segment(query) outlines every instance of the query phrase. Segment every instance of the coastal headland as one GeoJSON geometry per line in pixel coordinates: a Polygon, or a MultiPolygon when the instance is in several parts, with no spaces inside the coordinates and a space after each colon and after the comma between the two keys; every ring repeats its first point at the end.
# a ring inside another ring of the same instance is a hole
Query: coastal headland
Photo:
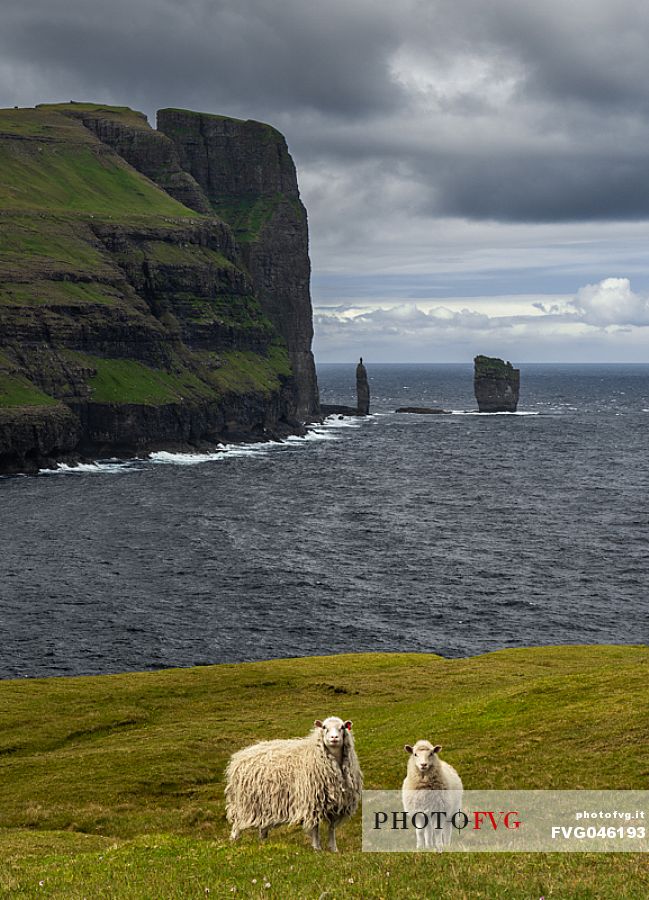
{"type": "Polygon", "coordinates": [[[74,102],[0,111],[0,473],[34,471],[60,460],[141,453],[154,448],[200,447],[224,441],[265,439],[303,431],[304,424],[320,415],[313,357],[307,219],[299,194],[295,168],[283,136],[270,125],[175,109],[161,110],[156,131],[142,114],[128,108],[74,102]]]}
{"type": "Polygon", "coordinates": [[[649,892],[649,874],[643,854],[559,854],[377,855],[360,853],[360,817],[340,827],[340,855],[313,853],[298,829],[277,829],[263,845],[251,834],[233,846],[228,843],[223,801],[223,771],[230,753],[255,740],[304,734],[317,716],[336,714],[353,719],[357,748],[368,788],[398,788],[405,771],[403,744],[425,736],[440,742],[446,758],[461,772],[466,789],[646,789],[647,669],[648,647],[603,645],[511,649],[461,660],[423,654],[369,654],[280,660],[108,676],[0,682],[0,801],[4,816],[0,830],[0,894],[25,897],[129,896],[135,898],[216,896],[318,898],[322,896],[439,898],[590,897],[641,898],[649,892]]]}

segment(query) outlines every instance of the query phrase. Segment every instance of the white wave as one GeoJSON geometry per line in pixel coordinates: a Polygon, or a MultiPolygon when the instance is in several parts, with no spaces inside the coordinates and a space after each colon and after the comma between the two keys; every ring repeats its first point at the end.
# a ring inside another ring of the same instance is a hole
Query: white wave
{"type": "Polygon", "coordinates": [[[220,444],[215,450],[202,452],[197,451],[189,452],[159,451],[152,452],[149,457],[149,461],[155,464],[169,464],[187,466],[222,461],[229,458],[246,456],[263,455],[269,450],[279,445],[275,442],[260,442],[247,444],[220,444]]]}
{"type": "Polygon", "coordinates": [[[325,421],[321,424],[308,427],[305,435],[291,435],[280,441],[269,441],[235,444],[219,444],[213,451],[154,451],[145,459],[120,461],[116,458],[73,466],[63,463],[52,469],[41,469],[40,475],[97,473],[139,471],[144,467],[135,462],[187,466],[196,465],[236,458],[267,455],[271,451],[289,450],[306,443],[326,441],[337,441],[341,439],[335,432],[342,428],[358,428],[364,422],[372,420],[374,416],[367,417],[347,417],[343,420],[325,421]]]}
{"type": "Polygon", "coordinates": [[[134,464],[134,460],[119,460],[113,459],[105,461],[100,460],[95,462],[87,463],[80,463],[76,465],[71,465],[64,463],[60,463],[54,468],[50,469],[44,468],[39,470],[39,474],[48,476],[55,475],[69,475],[119,473],[124,473],[137,471],[141,471],[141,466],[134,464]]]}
{"type": "Polygon", "coordinates": [[[192,465],[201,464],[211,460],[219,458],[222,454],[218,451],[201,453],[197,452],[181,452],[158,451],[150,453],[147,461],[157,464],[192,465]]]}
{"type": "Polygon", "coordinates": [[[320,426],[309,429],[305,435],[292,435],[286,438],[284,442],[286,444],[302,443],[316,441],[335,441],[340,439],[336,435],[320,426]]]}
{"type": "Polygon", "coordinates": [[[216,450],[203,452],[185,452],[157,451],[150,454],[149,461],[158,464],[193,465],[211,462],[217,462],[240,457],[262,456],[266,455],[271,451],[279,451],[305,443],[316,441],[334,441],[339,439],[334,435],[323,430],[322,426],[309,428],[305,435],[291,435],[281,441],[270,441],[236,444],[226,444],[218,445],[216,450]]]}
{"type": "Polygon", "coordinates": [[[323,422],[321,427],[338,429],[341,428],[360,428],[364,420],[372,417],[344,416],[340,416],[335,414],[326,417],[323,422]]]}

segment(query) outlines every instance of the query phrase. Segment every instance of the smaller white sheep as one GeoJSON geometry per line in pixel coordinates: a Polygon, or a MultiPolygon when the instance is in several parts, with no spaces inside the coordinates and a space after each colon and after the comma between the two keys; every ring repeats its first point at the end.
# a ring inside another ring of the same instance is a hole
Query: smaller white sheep
{"type": "Polygon", "coordinates": [[[335,832],[337,823],[355,814],[361,795],[363,782],[351,732],[352,722],[329,716],[325,721],[316,720],[310,734],[302,738],[263,741],[234,753],[226,770],[226,815],[232,827],[230,840],[236,840],[243,829],[258,828],[261,840],[267,836],[269,828],[287,824],[301,825],[310,835],[313,848],[320,851],[320,823],[325,820],[329,823],[328,849],[337,851],[335,832]]]}
{"type": "MultiPolygon", "coordinates": [[[[450,843],[453,827],[452,816],[461,809],[463,790],[462,782],[456,770],[438,756],[442,745],[434,745],[426,740],[420,740],[413,746],[407,744],[404,748],[409,755],[407,774],[402,787],[402,801],[404,809],[411,817],[418,813],[424,813],[428,818],[428,824],[416,830],[417,849],[429,849],[433,847],[440,852],[450,843]]],[[[424,815],[417,819],[424,823],[424,815]]]]}

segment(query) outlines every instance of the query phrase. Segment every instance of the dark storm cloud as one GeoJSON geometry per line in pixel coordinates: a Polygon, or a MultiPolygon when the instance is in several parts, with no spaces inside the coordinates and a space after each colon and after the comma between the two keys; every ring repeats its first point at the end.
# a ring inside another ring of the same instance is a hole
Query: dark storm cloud
{"type": "Polygon", "coordinates": [[[398,37],[394,27],[398,15],[387,6],[380,16],[371,15],[374,4],[331,2],[321,5],[292,0],[269,3],[256,0],[187,0],[181,3],[164,0],[114,0],[107,4],[85,0],[44,0],[19,6],[4,16],[0,42],[4,61],[28,62],[36,85],[41,79],[55,88],[76,84],[78,94],[130,98],[135,94],[149,108],[178,99],[219,108],[225,106],[256,106],[276,113],[310,108],[334,116],[362,115],[394,106],[400,90],[389,79],[385,62],[398,37]]]}
{"type": "Polygon", "coordinates": [[[437,213],[503,221],[544,222],[597,219],[624,220],[645,219],[649,213],[649,153],[645,152],[629,159],[606,156],[594,159],[569,157],[540,158],[531,153],[523,157],[452,160],[444,165],[445,173],[438,183],[438,191],[430,205],[437,213]]]}
{"type": "Polygon", "coordinates": [[[312,196],[329,195],[332,217],[340,206],[346,207],[346,232],[366,228],[367,216],[414,208],[421,215],[518,222],[639,219],[649,216],[649,19],[638,0],[546,0],[542,3],[513,0],[324,0],[318,4],[295,0],[115,0],[33,0],[21,3],[10,0],[3,5],[0,45],[0,92],[5,104],[29,105],[47,99],[94,99],[137,106],[150,115],[159,106],[177,105],[272,121],[286,132],[307,185],[312,174],[328,172],[312,196]],[[350,202],[347,172],[354,167],[362,185],[355,208],[350,202]]]}
{"type": "Polygon", "coordinates": [[[529,0],[437,0],[419,7],[426,26],[413,31],[412,42],[426,51],[448,60],[460,53],[496,59],[501,63],[518,61],[526,73],[521,87],[526,95],[558,100],[562,105],[572,99],[594,107],[647,105],[649,20],[643,0],[546,0],[542,3],[529,0]],[[432,34],[437,37],[432,46],[429,41],[432,34]]]}

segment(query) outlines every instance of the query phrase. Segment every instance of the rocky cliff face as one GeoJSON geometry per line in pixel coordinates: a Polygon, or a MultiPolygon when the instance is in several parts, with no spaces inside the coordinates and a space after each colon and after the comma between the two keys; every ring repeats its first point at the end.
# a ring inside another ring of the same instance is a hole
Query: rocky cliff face
{"type": "Polygon", "coordinates": [[[295,168],[283,136],[269,125],[172,109],[158,111],[158,129],[174,142],[183,169],[190,173],[201,188],[215,213],[231,226],[263,310],[286,342],[293,372],[293,416],[302,421],[318,416],[319,406],[315,367],[311,349],[313,330],[309,287],[310,275],[307,216],[299,197],[295,168]]]}
{"type": "Polygon", "coordinates": [[[515,412],[518,404],[520,383],[520,370],[513,368],[510,362],[505,362],[501,359],[478,355],[474,360],[474,390],[480,412],[515,412]]]}
{"type": "Polygon", "coordinates": [[[134,453],[153,448],[286,434],[299,428],[297,399],[305,389],[291,361],[286,340],[265,309],[230,226],[215,215],[200,184],[183,169],[173,141],[151,130],[142,116],[127,109],[74,104],[28,110],[0,110],[0,411],[0,471],[28,471],[75,454],[134,453]]]}

